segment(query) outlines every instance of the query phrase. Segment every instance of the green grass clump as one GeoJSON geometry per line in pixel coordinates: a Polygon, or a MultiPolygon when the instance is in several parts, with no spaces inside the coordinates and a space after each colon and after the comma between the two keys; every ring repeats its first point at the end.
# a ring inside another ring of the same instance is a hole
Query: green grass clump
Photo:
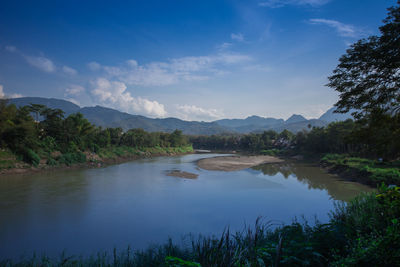
{"type": "Polygon", "coordinates": [[[263,155],[274,156],[278,156],[276,155],[280,154],[281,150],[277,149],[270,149],[266,150],[262,150],[259,152],[263,155]]]}
{"type": "Polygon", "coordinates": [[[72,153],[67,153],[63,154],[58,158],[58,162],[61,164],[65,164],[65,165],[69,166],[73,164],[80,163],[85,163],[86,161],[86,156],[84,153],[80,152],[76,152],[72,153]]]}
{"type": "Polygon", "coordinates": [[[5,169],[9,169],[14,168],[16,163],[17,163],[17,160],[15,156],[12,152],[8,150],[4,150],[0,149],[0,170],[5,169]]]}
{"type": "Polygon", "coordinates": [[[33,150],[28,148],[23,148],[25,149],[22,149],[20,153],[21,153],[24,161],[30,164],[31,164],[36,167],[38,166],[40,162],[40,158],[33,150]]]}

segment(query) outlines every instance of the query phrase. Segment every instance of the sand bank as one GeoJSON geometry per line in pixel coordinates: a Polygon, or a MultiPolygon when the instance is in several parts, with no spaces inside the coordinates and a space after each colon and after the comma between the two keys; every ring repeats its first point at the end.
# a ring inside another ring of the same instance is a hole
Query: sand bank
{"type": "Polygon", "coordinates": [[[209,170],[226,171],[236,171],[267,163],[276,163],[283,162],[283,160],[275,157],[269,156],[220,156],[222,157],[217,157],[202,159],[197,162],[198,166],[203,169],[209,170]]]}
{"type": "Polygon", "coordinates": [[[191,173],[183,171],[177,170],[171,170],[166,173],[167,176],[170,176],[182,178],[195,179],[198,177],[198,174],[191,173]]]}

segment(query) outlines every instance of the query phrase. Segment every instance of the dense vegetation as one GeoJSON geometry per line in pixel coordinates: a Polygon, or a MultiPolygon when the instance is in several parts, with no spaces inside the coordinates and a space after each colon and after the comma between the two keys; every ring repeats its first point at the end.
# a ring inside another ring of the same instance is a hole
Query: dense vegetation
{"type": "Polygon", "coordinates": [[[306,222],[301,223],[296,221],[289,225],[284,225],[273,228],[272,223],[256,221],[255,227],[249,227],[240,232],[232,233],[228,229],[219,237],[206,237],[192,238],[191,245],[184,247],[178,246],[171,241],[163,245],[155,246],[143,251],[128,250],[118,252],[114,250],[113,254],[100,253],[96,256],[88,258],[63,256],[58,260],[38,256],[28,260],[22,260],[15,264],[10,260],[0,262],[3,266],[144,266],[292,266],[400,266],[400,187],[389,188],[382,186],[377,193],[367,194],[358,197],[346,206],[338,205],[335,211],[331,213],[331,220],[325,224],[317,222],[311,225],[306,222]]]}
{"type": "Polygon", "coordinates": [[[15,154],[20,159],[34,166],[38,166],[41,160],[45,160],[45,164],[53,166],[60,164],[70,165],[74,163],[82,163],[89,159],[96,160],[92,153],[105,157],[126,156],[144,153],[158,153],[187,152],[192,148],[179,130],[169,133],[154,132],[148,133],[141,129],[133,129],[123,132],[121,128],[109,128],[103,129],[92,124],[79,113],[72,114],[65,118],[63,110],[47,108],[43,105],[33,104],[18,108],[14,105],[7,105],[6,100],[0,100],[0,138],[1,158],[0,167],[7,168],[13,168],[12,154],[15,154]]]}

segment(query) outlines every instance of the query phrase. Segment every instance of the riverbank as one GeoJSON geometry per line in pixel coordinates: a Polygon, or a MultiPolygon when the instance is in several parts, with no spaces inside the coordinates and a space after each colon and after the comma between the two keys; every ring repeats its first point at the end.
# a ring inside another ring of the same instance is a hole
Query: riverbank
{"type": "Polygon", "coordinates": [[[328,170],[328,172],[336,174],[343,178],[365,184],[376,187],[382,183],[389,184],[400,185],[400,162],[383,162],[383,161],[354,157],[344,154],[325,154],[320,161],[321,166],[328,170]]]}
{"type": "Polygon", "coordinates": [[[197,161],[197,165],[201,168],[206,170],[223,171],[236,171],[267,163],[279,163],[284,161],[276,157],[270,156],[260,155],[258,156],[225,156],[217,157],[202,159],[197,161]]]}
{"type": "Polygon", "coordinates": [[[93,168],[97,168],[104,167],[109,165],[122,163],[143,158],[150,158],[160,156],[174,156],[188,154],[193,152],[192,146],[172,147],[133,148],[126,146],[109,146],[111,147],[101,148],[97,153],[91,152],[79,152],[62,154],[59,152],[53,152],[48,157],[40,158],[40,163],[36,166],[26,163],[21,160],[15,155],[9,151],[4,150],[0,152],[0,175],[13,174],[19,174],[34,173],[44,171],[49,171],[70,169],[93,168]]]}

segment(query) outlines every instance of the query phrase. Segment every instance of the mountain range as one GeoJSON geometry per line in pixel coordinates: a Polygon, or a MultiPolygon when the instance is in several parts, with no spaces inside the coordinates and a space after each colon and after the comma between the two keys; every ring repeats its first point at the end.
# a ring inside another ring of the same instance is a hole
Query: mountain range
{"type": "Polygon", "coordinates": [[[273,130],[280,132],[286,129],[292,132],[296,132],[309,129],[314,126],[320,127],[325,126],[331,122],[345,120],[353,117],[349,114],[342,114],[334,113],[334,107],[330,109],[317,119],[307,119],[300,115],[294,114],[286,120],[267,117],[251,116],[244,119],[224,119],[211,122],[187,121],[175,118],[150,118],[143,116],[130,114],[113,109],[100,106],[82,108],[71,102],[64,100],[51,98],[31,97],[16,98],[9,99],[9,103],[15,104],[18,107],[33,104],[40,104],[45,105],[50,108],[63,110],[67,116],[73,113],[80,112],[92,123],[98,126],[105,127],[120,127],[125,130],[136,128],[141,128],[150,132],[160,131],[165,132],[171,132],[176,129],[181,130],[184,134],[197,135],[208,135],[219,134],[240,133],[261,132],[267,130],[273,130]]]}

